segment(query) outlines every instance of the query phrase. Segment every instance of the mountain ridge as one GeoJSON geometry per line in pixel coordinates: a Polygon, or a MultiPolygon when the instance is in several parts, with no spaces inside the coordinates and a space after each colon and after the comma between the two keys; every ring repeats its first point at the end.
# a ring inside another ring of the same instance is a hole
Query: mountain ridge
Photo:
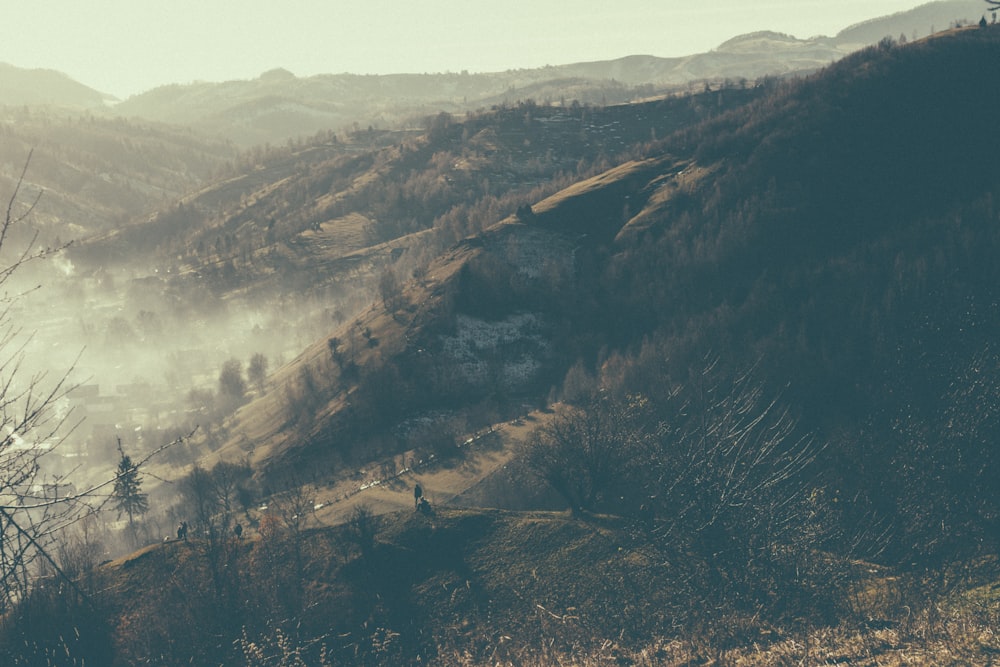
{"type": "MultiPolygon", "coordinates": [[[[611,60],[482,73],[392,74],[381,75],[323,74],[300,78],[278,67],[254,79],[163,85],[131,96],[103,110],[107,113],[189,126],[213,136],[224,136],[246,147],[270,142],[277,144],[328,129],[371,125],[382,128],[404,126],[423,116],[443,110],[455,114],[531,98],[538,100],[576,100],[581,103],[614,103],[634,100],[655,94],[673,94],[692,85],[719,83],[727,79],[752,81],[765,76],[788,76],[817,70],[857,49],[888,37],[917,37],[961,20],[975,22],[983,10],[974,0],[941,0],[887,17],[877,18],[845,29],[833,37],[818,36],[805,39],[765,32],[733,37],[709,52],[677,57],[631,55],[611,60]]],[[[99,110],[107,97],[88,89],[88,94],[52,103],[99,110]]]]}

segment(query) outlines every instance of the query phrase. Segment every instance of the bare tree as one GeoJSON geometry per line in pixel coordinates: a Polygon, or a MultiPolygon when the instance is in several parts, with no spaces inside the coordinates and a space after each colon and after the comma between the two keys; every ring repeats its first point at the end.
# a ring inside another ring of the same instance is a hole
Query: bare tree
{"type": "Polygon", "coordinates": [[[822,448],[800,429],[794,416],[754,378],[752,371],[734,375],[720,370],[715,362],[711,362],[674,391],[661,412],[663,419],[657,429],[657,444],[646,464],[640,484],[647,492],[655,518],[656,540],[672,553],[697,554],[690,562],[706,563],[711,588],[723,592],[720,581],[730,586],[731,599],[754,600],[786,575],[779,573],[801,551],[814,548],[821,537],[810,519],[809,499],[814,496],[819,484],[809,470],[822,448]]]}
{"type": "Polygon", "coordinates": [[[37,243],[38,234],[21,233],[41,196],[40,192],[24,206],[19,202],[30,158],[30,154],[7,202],[0,232],[0,390],[0,614],[7,612],[28,594],[31,584],[32,566],[43,561],[60,571],[51,555],[56,534],[84,514],[83,499],[73,492],[58,496],[58,487],[47,489],[42,485],[46,458],[57,447],[68,431],[65,417],[59,417],[52,408],[69,390],[66,376],[48,384],[42,372],[25,377],[25,350],[28,340],[11,311],[19,295],[11,282],[19,268],[55,253],[56,249],[40,248],[37,243]]]}
{"type": "Polygon", "coordinates": [[[395,313],[402,305],[402,286],[395,273],[391,268],[387,268],[380,276],[378,288],[380,297],[385,308],[391,313],[395,313]]]}
{"type": "MultiPolygon", "coordinates": [[[[22,193],[28,189],[26,176],[31,157],[30,153],[7,201],[0,224],[0,616],[16,610],[32,591],[36,575],[44,568],[61,578],[86,599],[76,582],[57,561],[60,539],[66,529],[102,508],[111,498],[118,475],[111,473],[103,480],[80,490],[62,478],[52,477],[50,461],[76,425],[68,415],[54,409],[72,388],[69,381],[73,365],[55,380],[48,378],[44,372],[29,373],[26,352],[30,336],[25,334],[13,312],[17,299],[26,292],[18,289],[12,278],[25,266],[55,255],[66,247],[47,247],[40,245],[38,232],[30,229],[30,219],[41,197],[40,191],[22,202],[22,193]]],[[[135,471],[166,445],[131,466],[135,471]]]]}
{"type": "Polygon", "coordinates": [[[292,481],[287,491],[272,498],[270,507],[279,519],[286,539],[292,551],[292,564],[294,568],[290,589],[287,591],[286,602],[292,609],[301,604],[304,589],[305,575],[305,559],[303,550],[305,538],[305,525],[310,516],[315,516],[315,488],[292,481]]]}
{"type": "Polygon", "coordinates": [[[225,506],[228,495],[228,487],[224,480],[221,486],[214,474],[196,464],[182,482],[179,489],[186,502],[186,507],[193,515],[196,539],[200,544],[210,573],[217,598],[222,601],[232,590],[232,572],[227,572],[227,566],[231,551],[227,547],[227,533],[232,517],[231,510],[225,506]]]}
{"type": "Polygon", "coordinates": [[[620,400],[598,395],[583,408],[566,407],[548,424],[536,430],[529,439],[525,452],[525,460],[530,468],[550,485],[568,504],[573,513],[583,510],[593,510],[612,488],[627,486],[630,462],[636,460],[647,441],[646,422],[648,418],[648,403],[638,396],[620,400]]]}
{"type": "Polygon", "coordinates": [[[360,550],[362,558],[369,563],[373,554],[377,536],[382,526],[382,518],[375,514],[371,507],[366,504],[362,504],[355,507],[348,523],[347,536],[360,550]]]}

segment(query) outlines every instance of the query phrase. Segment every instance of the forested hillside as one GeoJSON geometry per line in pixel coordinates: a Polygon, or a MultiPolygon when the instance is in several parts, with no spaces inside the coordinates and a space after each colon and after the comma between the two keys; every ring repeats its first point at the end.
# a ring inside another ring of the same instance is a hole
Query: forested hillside
{"type": "Polygon", "coordinates": [[[878,549],[901,553],[973,548],[994,531],[998,499],[989,482],[996,456],[988,433],[994,418],[971,407],[993,402],[991,334],[996,328],[993,189],[998,169],[991,113],[998,91],[982,80],[981,67],[997,47],[996,31],[971,28],[900,48],[888,41],[737,110],[642,148],[647,157],[569,188],[442,256],[391,304],[388,324],[377,310],[330,336],[340,342],[353,340],[355,329],[399,344],[368,353],[360,386],[322,340],[301,359],[327,377],[332,429],[313,423],[308,439],[297,441],[318,456],[343,456],[360,423],[390,424],[424,410],[488,399],[494,405],[541,398],[571,367],[575,397],[593,388],[667,399],[710,359],[720,376],[734,378],[749,372],[798,416],[798,429],[828,443],[817,467],[830,492],[850,498],[845,522],[873,516],[892,529],[878,549]],[[479,328],[478,350],[468,357],[454,345],[479,328]],[[434,376],[426,376],[426,353],[433,352],[434,376]],[[489,342],[504,329],[505,348],[489,342]],[[515,366],[533,369],[514,381],[515,366]]]}
{"type": "Polygon", "coordinates": [[[828,470],[856,509],[890,517],[898,548],[950,553],[996,533],[998,489],[989,481],[998,461],[993,437],[996,361],[992,338],[997,326],[996,221],[997,138],[990,111],[1000,95],[982,76],[981,64],[995,54],[997,32],[973,29],[937,37],[905,49],[883,43],[745,110],[676,137],[674,147],[704,165],[717,165],[712,174],[662,210],[647,212],[635,240],[612,264],[617,309],[615,337],[636,345],[629,390],[648,391],[656,386],[643,381],[652,363],[680,369],[712,351],[737,368],[754,366],[775,392],[782,386],[810,429],[832,439],[828,470]]]}
{"type": "Polygon", "coordinates": [[[22,171],[27,179],[25,186],[33,192],[45,191],[37,206],[35,221],[44,243],[69,242],[113,230],[134,219],[149,215],[222,172],[228,163],[236,158],[237,151],[231,144],[207,139],[185,129],[105,117],[99,110],[87,111],[25,105],[21,106],[0,106],[0,137],[3,141],[4,154],[0,169],[0,180],[5,192],[11,192],[22,171]]]}
{"type": "Polygon", "coordinates": [[[330,310],[300,355],[222,399],[243,373],[219,374],[219,401],[188,412],[206,420],[182,451],[201,460],[175,487],[194,531],[96,568],[94,537],[83,531],[60,556],[72,576],[53,577],[4,613],[8,656],[65,663],[384,664],[992,664],[997,654],[1000,394],[1000,274],[995,259],[1000,251],[1000,145],[994,120],[1000,97],[987,69],[1000,58],[1000,27],[954,30],[903,45],[887,39],[806,78],[611,107],[522,103],[459,119],[438,114],[421,134],[357,130],[348,140],[329,135],[261,153],[164,213],[80,245],[73,257],[79,266],[101,267],[118,253],[144,252],[170,294],[202,294],[200,310],[178,297],[193,322],[269,295],[282,315],[300,292],[330,310]],[[470,436],[508,420],[536,425],[478,498],[484,505],[545,490],[565,512],[470,511],[423,505],[383,518],[336,485],[350,479],[409,496],[419,465],[475,469],[470,436]],[[357,501],[343,526],[315,527],[321,489],[330,503],[357,501]],[[342,300],[346,284],[365,286],[371,299],[342,300]]]}

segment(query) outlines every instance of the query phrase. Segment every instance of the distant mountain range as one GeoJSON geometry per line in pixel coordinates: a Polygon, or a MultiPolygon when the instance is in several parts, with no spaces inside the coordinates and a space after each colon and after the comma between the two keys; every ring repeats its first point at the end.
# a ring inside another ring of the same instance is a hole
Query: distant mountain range
{"type": "MultiPolygon", "coordinates": [[[[734,37],[708,53],[672,58],[635,55],[612,60],[492,73],[464,73],[371,75],[331,74],[301,78],[281,68],[266,72],[257,79],[161,86],[111,106],[113,114],[184,125],[249,146],[353,127],[399,127],[440,111],[457,113],[530,99],[540,102],[621,103],[691,87],[816,71],[853,51],[887,37],[911,39],[923,37],[961,21],[978,21],[985,9],[979,0],[950,0],[929,3],[911,10],[869,21],[847,28],[834,37],[819,36],[803,39],[772,32],[760,32],[734,37]]],[[[0,69],[0,105],[44,105],[94,109],[112,101],[109,97],[50,70],[22,70],[5,64],[0,69]]]]}

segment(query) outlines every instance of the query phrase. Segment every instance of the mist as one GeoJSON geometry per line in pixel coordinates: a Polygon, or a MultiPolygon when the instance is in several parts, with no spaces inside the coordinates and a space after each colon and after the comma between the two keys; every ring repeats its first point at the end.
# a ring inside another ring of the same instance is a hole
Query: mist
{"type": "Polygon", "coordinates": [[[164,518],[178,495],[171,483],[184,476],[192,463],[210,452],[230,436],[225,421],[232,411],[268,391],[284,391],[265,378],[252,382],[248,371],[253,357],[263,358],[268,375],[351,315],[370,295],[333,301],[315,297],[297,298],[291,294],[217,297],[193,276],[179,292],[166,286],[173,276],[160,274],[156,268],[147,276],[133,266],[103,266],[82,272],[62,253],[21,268],[7,286],[13,299],[10,314],[19,327],[14,348],[21,363],[16,379],[23,389],[30,380],[45,388],[62,383],[65,391],[56,402],[54,417],[62,423],[42,460],[42,479],[52,484],[69,479],[78,490],[110,478],[120,457],[119,446],[134,459],[140,459],[169,443],[175,443],[150,460],[145,488],[156,501],[146,521],[148,529],[169,534],[170,520],[164,518]],[[223,366],[235,359],[244,388],[236,396],[219,383],[223,366]]]}

